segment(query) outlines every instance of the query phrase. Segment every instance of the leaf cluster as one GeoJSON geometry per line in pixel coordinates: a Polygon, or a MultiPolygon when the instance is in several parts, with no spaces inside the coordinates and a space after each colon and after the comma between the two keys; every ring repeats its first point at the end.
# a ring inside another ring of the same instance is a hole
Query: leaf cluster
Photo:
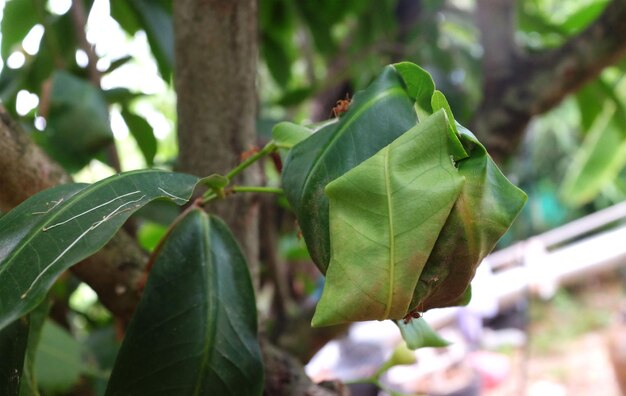
{"type": "MultiPolygon", "coordinates": [[[[229,186],[230,180],[254,162],[278,149],[288,149],[283,176],[284,192],[295,210],[314,261],[326,276],[326,284],[313,321],[314,326],[373,319],[395,319],[411,347],[443,344],[421,319],[409,324],[416,311],[466,302],[468,285],[478,264],[513,221],[526,197],[501,174],[472,133],[455,123],[444,95],[435,90],[431,75],[412,63],[388,65],[369,88],[355,96],[346,113],[315,131],[284,122],[274,129],[274,140],[225,175],[213,175],[203,178],[157,170],[143,170],[118,174],[91,185],[66,184],[39,193],[0,218],[0,346],[9,360],[0,367],[9,394],[18,394],[20,377],[23,387],[37,388],[29,352],[36,349],[44,321],[35,313],[47,306],[44,299],[58,277],[68,268],[102,248],[131,215],[154,200],[166,200],[178,205],[188,204],[198,183],[210,187],[203,201],[228,197],[227,188],[241,192],[281,192],[277,189],[260,186],[229,186]]],[[[198,199],[173,221],[152,254],[150,271],[139,306],[130,323],[107,386],[106,395],[151,394],[165,388],[177,394],[261,394],[264,375],[257,333],[255,298],[245,257],[225,224],[201,210],[198,199]]]]}

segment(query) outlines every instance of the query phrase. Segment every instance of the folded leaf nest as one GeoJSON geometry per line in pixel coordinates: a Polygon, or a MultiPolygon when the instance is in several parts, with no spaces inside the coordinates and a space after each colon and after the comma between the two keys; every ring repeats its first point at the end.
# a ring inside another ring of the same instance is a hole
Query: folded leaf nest
{"type": "Polygon", "coordinates": [[[408,62],[388,66],[365,91],[356,94],[348,111],[335,122],[327,125],[293,147],[287,158],[283,174],[285,193],[295,211],[308,248],[315,263],[326,276],[326,283],[313,320],[314,327],[353,321],[390,319],[399,320],[412,313],[459,304],[463,301],[476,268],[510,226],[524,205],[527,196],[507,180],[472,133],[455,122],[450,108],[443,94],[436,90],[429,74],[414,64],[408,62]]]}

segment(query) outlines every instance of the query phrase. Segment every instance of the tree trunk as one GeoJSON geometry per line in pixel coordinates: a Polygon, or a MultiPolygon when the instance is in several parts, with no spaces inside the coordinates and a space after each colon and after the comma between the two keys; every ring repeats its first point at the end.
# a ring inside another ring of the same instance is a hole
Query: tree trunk
{"type": "MultiPolygon", "coordinates": [[[[184,172],[204,176],[214,173],[224,174],[238,163],[240,154],[252,147],[256,137],[256,92],[255,88],[257,57],[257,4],[255,0],[178,0],[173,3],[176,60],[174,78],[177,96],[179,158],[178,169],[184,172]]],[[[209,209],[224,219],[240,242],[250,263],[253,279],[258,279],[258,205],[250,196],[237,196],[220,203],[209,209]]],[[[254,185],[260,183],[259,167],[252,167],[236,180],[237,184],[254,185]]]]}

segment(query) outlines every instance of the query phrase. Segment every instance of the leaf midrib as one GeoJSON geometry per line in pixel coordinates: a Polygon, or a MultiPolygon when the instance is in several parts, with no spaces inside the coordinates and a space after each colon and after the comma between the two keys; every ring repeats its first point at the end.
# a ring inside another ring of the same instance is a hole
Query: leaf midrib
{"type": "Polygon", "coordinates": [[[206,368],[212,355],[212,350],[211,346],[215,344],[217,322],[216,318],[217,314],[217,290],[215,290],[218,285],[217,279],[215,275],[215,264],[212,259],[210,243],[210,223],[211,221],[205,213],[201,211],[202,235],[202,239],[203,259],[207,262],[206,281],[206,285],[214,290],[209,290],[209,295],[207,299],[207,326],[205,336],[205,343],[202,352],[202,360],[196,383],[194,387],[193,395],[200,396],[203,382],[206,375],[206,368]]]}
{"type": "Polygon", "coordinates": [[[390,153],[389,146],[384,147],[384,167],[385,187],[387,203],[389,234],[389,285],[386,308],[385,311],[384,318],[388,318],[390,313],[393,299],[393,294],[395,279],[395,238],[393,216],[392,196],[390,178],[390,153]]]}
{"type": "Polygon", "coordinates": [[[395,87],[384,90],[367,101],[351,115],[347,112],[346,116],[350,116],[335,134],[332,139],[327,142],[324,147],[315,158],[313,165],[307,174],[300,195],[300,199],[301,203],[303,200],[314,173],[321,164],[321,158],[323,158],[338,139],[341,138],[349,126],[358,119],[361,114],[373,106],[377,101],[382,99],[382,98],[396,94],[404,94],[404,90],[400,87],[395,87]]]}

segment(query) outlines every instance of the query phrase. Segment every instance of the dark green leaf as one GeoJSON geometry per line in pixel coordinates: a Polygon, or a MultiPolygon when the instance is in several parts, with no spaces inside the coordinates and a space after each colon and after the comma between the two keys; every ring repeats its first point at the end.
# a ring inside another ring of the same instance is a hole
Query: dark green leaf
{"type": "Polygon", "coordinates": [[[399,328],[403,338],[405,341],[408,348],[413,350],[425,347],[444,347],[449,345],[450,343],[439,336],[428,324],[423,318],[411,319],[407,324],[402,320],[394,322],[399,328]]]}
{"type": "Polygon", "coordinates": [[[106,90],[103,90],[102,93],[105,99],[109,104],[118,103],[123,105],[127,105],[133,100],[143,95],[142,93],[134,92],[126,88],[121,87],[117,87],[106,90]]]}
{"type": "Polygon", "coordinates": [[[41,332],[41,338],[37,350],[35,364],[35,375],[38,385],[49,392],[57,392],[68,391],[79,379],[84,367],[81,357],[81,349],[80,345],[74,338],[58,325],[50,321],[46,321],[41,332]]]}
{"type": "Polygon", "coordinates": [[[27,89],[32,92],[40,92],[42,83],[48,79],[59,64],[64,64],[66,69],[80,70],[76,64],[76,50],[78,47],[74,26],[73,18],[70,10],[64,14],[51,16],[47,19],[46,29],[42,38],[39,50],[30,68],[29,78],[27,81],[27,89]]]}
{"type": "Polygon", "coordinates": [[[131,1],[126,0],[122,1],[117,0],[109,1],[110,5],[110,9],[111,17],[116,20],[121,27],[131,36],[134,36],[141,28],[141,27],[136,10],[133,6],[131,1]]]}
{"type": "Polygon", "coordinates": [[[29,323],[28,317],[23,317],[18,319],[0,331],[0,394],[8,396],[18,396],[27,346],[29,323]]]}
{"type": "Polygon", "coordinates": [[[174,47],[173,26],[171,16],[165,8],[158,2],[147,0],[130,0],[142,27],[145,32],[152,51],[155,57],[159,71],[164,80],[169,81],[172,71],[174,63],[174,47]]]}
{"type": "Polygon", "coordinates": [[[283,94],[276,102],[277,105],[286,107],[298,105],[310,98],[314,91],[313,87],[299,87],[297,88],[291,89],[284,92],[283,94]]]}
{"type": "Polygon", "coordinates": [[[112,374],[106,395],[153,395],[165,392],[174,395],[260,395],[263,388],[263,370],[257,336],[257,322],[254,295],[246,262],[235,240],[222,222],[198,209],[193,209],[173,228],[159,251],[138,308],[129,326],[112,374]]]}
{"type": "Polygon", "coordinates": [[[166,198],[182,205],[189,200],[197,180],[194,176],[154,170],[144,170],[116,175],[89,186],[78,184],[62,185],[42,192],[30,198],[5,215],[0,220],[0,282],[3,286],[0,290],[0,328],[4,327],[19,317],[27,313],[40,303],[57,276],[72,265],[99,250],[114,234],[131,214],[147,203],[158,198],[166,198]]]}
{"type": "Polygon", "coordinates": [[[180,208],[174,203],[170,201],[161,200],[157,200],[149,203],[136,212],[135,216],[144,219],[166,226],[170,225],[178,216],[180,213],[180,208]]]}
{"type": "Polygon", "coordinates": [[[326,125],[308,138],[294,146],[287,157],[282,177],[286,196],[295,211],[311,256],[321,271],[325,273],[330,257],[328,226],[328,200],[324,194],[324,186],[370,157],[415,125],[417,121],[413,100],[405,88],[404,83],[394,68],[389,65],[382,73],[366,90],[356,94],[348,111],[336,121],[326,125]]]}
{"type": "Polygon", "coordinates": [[[102,94],[102,92],[87,81],[74,76],[66,72],[61,71],[54,74],[52,81],[52,86],[50,100],[50,109],[45,133],[41,137],[41,143],[53,157],[69,168],[78,169],[85,165],[106,146],[112,143],[113,135],[110,127],[108,105],[102,94]]]}
{"type": "Polygon", "coordinates": [[[0,73],[0,99],[5,107],[9,107],[8,106],[7,102],[15,99],[17,94],[23,87],[23,81],[27,73],[22,69],[12,69],[8,67],[3,67],[0,73]]]}
{"type": "Polygon", "coordinates": [[[404,134],[372,157],[328,184],[326,190],[330,203],[331,258],[326,275],[326,283],[312,322],[313,326],[322,326],[351,321],[401,319],[407,314],[417,282],[440,232],[463,186],[464,178],[458,173],[450,159],[451,154],[448,148],[448,122],[444,111],[440,110],[404,134]]]}
{"type": "Polygon", "coordinates": [[[107,74],[112,72],[124,65],[133,59],[133,57],[131,56],[126,56],[119,58],[111,62],[110,66],[103,72],[103,74],[107,74]]]}
{"type": "Polygon", "coordinates": [[[127,108],[123,108],[121,114],[128,127],[131,134],[136,141],[145,159],[148,166],[149,167],[153,166],[157,148],[157,141],[154,135],[152,126],[142,117],[134,113],[130,112],[127,108]]]}
{"type": "Polygon", "coordinates": [[[160,73],[164,80],[169,81],[172,71],[174,63],[173,32],[173,27],[171,15],[171,11],[167,5],[163,2],[147,0],[115,0],[111,2],[111,15],[128,34],[133,35],[142,28],[145,32],[151,49],[156,61],[160,73]]]}
{"type": "Polygon", "coordinates": [[[261,52],[271,74],[276,83],[282,87],[286,87],[291,79],[291,66],[294,60],[293,54],[289,52],[289,47],[285,45],[285,40],[277,39],[270,35],[266,35],[262,38],[261,47],[261,52]]]}
{"type": "Polygon", "coordinates": [[[7,2],[4,7],[2,21],[0,26],[2,35],[1,50],[2,59],[6,60],[9,56],[18,46],[21,51],[21,43],[33,26],[38,23],[38,13],[44,11],[44,2],[37,0],[13,0],[7,2]]]}
{"type": "Polygon", "coordinates": [[[35,363],[38,349],[44,324],[48,315],[51,305],[48,300],[46,300],[29,313],[30,321],[28,339],[28,344],[25,358],[23,376],[20,388],[20,396],[39,396],[39,391],[35,371],[35,363]]]}

